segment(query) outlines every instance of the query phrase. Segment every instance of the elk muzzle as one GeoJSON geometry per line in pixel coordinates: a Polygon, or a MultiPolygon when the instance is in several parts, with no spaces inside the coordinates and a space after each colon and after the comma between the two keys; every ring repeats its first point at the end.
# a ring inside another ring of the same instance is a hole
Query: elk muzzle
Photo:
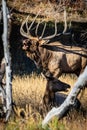
{"type": "Polygon", "coordinates": [[[28,45],[29,39],[25,39],[24,41],[23,39],[22,49],[26,51],[28,50],[29,46],[28,45]]]}

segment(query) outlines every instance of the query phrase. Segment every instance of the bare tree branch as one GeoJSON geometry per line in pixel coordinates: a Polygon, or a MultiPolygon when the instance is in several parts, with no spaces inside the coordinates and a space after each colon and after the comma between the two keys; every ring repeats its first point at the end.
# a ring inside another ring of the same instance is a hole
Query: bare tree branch
{"type": "Polygon", "coordinates": [[[45,118],[42,123],[43,128],[44,126],[45,125],[50,121],[52,117],[57,116],[59,120],[61,117],[62,117],[69,107],[69,106],[74,104],[76,99],[82,88],[86,85],[87,85],[87,65],[84,71],[79,77],[76,82],[73,88],[68,96],[60,107],[56,108],[54,108],[56,107],[52,108],[52,110],[48,112],[47,116],[45,118]]]}

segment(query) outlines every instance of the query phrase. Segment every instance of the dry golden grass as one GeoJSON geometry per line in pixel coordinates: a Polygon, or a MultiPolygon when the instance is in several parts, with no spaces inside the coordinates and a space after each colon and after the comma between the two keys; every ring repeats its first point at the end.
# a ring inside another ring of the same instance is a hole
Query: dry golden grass
{"type": "MultiPolygon", "coordinates": [[[[17,109],[15,109],[17,113],[17,114],[20,118],[17,119],[18,122],[18,119],[21,120],[21,117],[24,117],[25,121],[23,122],[29,126],[31,125],[33,127],[34,127],[33,130],[37,130],[37,128],[33,126],[32,125],[33,123],[36,127],[38,123],[39,121],[41,124],[42,118],[41,113],[41,109],[44,112],[42,104],[42,99],[45,89],[46,82],[45,77],[44,79],[41,75],[39,76],[38,76],[34,74],[30,76],[25,76],[21,77],[17,76],[14,76],[13,85],[13,99],[15,102],[17,106],[17,109]]],[[[87,117],[85,118],[83,117],[83,113],[78,112],[74,111],[73,110],[70,114],[70,117],[69,115],[65,118],[62,120],[58,122],[58,121],[53,120],[54,123],[50,122],[52,123],[49,124],[50,128],[54,128],[54,125],[57,124],[58,124],[58,128],[54,129],[57,130],[71,130],[69,129],[75,130],[79,129],[80,130],[86,130],[87,124],[87,117]]],[[[73,88],[73,86],[76,80],[76,77],[72,75],[71,76],[67,75],[69,76],[63,76],[59,79],[65,82],[70,84],[73,88]]],[[[86,89],[83,96],[82,94],[82,98],[80,98],[80,100],[84,108],[87,109],[87,91],[86,89]]],[[[38,130],[43,130],[40,128],[39,127],[38,130]]],[[[10,123],[12,123],[11,121],[10,123]]],[[[21,126],[20,124],[19,126],[21,126]]]]}
{"type": "Polygon", "coordinates": [[[29,103],[29,102],[33,104],[38,103],[40,103],[42,99],[44,93],[46,82],[46,80],[40,76],[33,75],[33,79],[32,76],[32,75],[30,76],[24,76],[20,78],[19,76],[15,76],[13,82],[13,97],[17,104],[20,104],[20,99],[21,101],[21,103],[24,104],[29,103]]]}

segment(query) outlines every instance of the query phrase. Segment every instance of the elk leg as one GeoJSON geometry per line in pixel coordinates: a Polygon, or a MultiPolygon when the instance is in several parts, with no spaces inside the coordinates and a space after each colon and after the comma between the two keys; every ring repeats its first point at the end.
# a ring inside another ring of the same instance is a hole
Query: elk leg
{"type": "Polygon", "coordinates": [[[48,80],[47,82],[46,88],[43,98],[43,103],[46,105],[52,105],[54,102],[55,97],[55,93],[52,91],[51,86],[49,86],[48,80]]]}

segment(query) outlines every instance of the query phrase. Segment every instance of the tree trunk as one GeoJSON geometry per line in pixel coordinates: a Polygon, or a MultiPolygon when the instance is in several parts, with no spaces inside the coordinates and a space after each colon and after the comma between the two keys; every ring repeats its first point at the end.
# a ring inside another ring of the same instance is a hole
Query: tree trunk
{"type": "Polygon", "coordinates": [[[42,123],[42,126],[46,125],[48,122],[49,121],[50,121],[52,117],[57,116],[58,116],[58,118],[59,120],[62,116],[63,118],[64,113],[68,110],[69,106],[74,104],[77,97],[83,87],[85,87],[86,84],[87,86],[87,65],[84,71],[79,77],[76,82],[73,88],[68,96],[65,100],[60,107],[56,108],[54,108],[56,107],[52,108],[52,110],[48,112],[47,116],[45,118],[42,123]]]}
{"type": "Polygon", "coordinates": [[[7,11],[6,0],[2,0],[2,4],[3,18],[3,41],[4,51],[4,55],[6,63],[5,65],[6,71],[6,121],[7,121],[10,115],[12,108],[12,88],[11,73],[11,59],[9,49],[9,36],[8,27],[8,23],[9,19],[7,18],[7,14],[8,12],[7,11]]]}

